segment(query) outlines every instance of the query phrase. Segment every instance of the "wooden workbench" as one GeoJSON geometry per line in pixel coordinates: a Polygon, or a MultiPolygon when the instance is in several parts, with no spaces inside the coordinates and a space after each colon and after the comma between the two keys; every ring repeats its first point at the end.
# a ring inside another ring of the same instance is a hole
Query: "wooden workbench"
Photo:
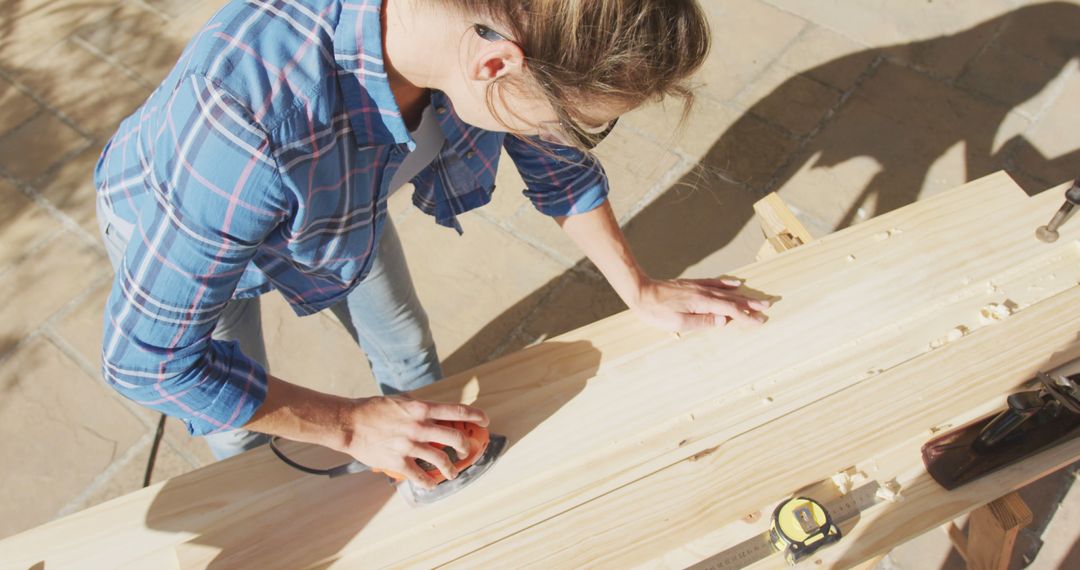
{"type": "MultiPolygon", "coordinates": [[[[411,509],[377,475],[363,474],[330,480],[293,471],[264,448],[203,468],[0,541],[0,564],[26,569],[44,560],[44,567],[241,567],[260,568],[426,566],[492,567],[689,566],[761,531],[772,504],[843,471],[899,488],[893,501],[878,504],[846,527],[845,538],[816,557],[824,567],[850,567],[1080,457],[1080,439],[948,494],[928,479],[918,459],[919,446],[938,432],[1001,405],[1001,397],[1041,371],[1080,357],[1080,218],[1064,226],[1057,244],[1040,243],[1033,234],[1062,203],[1064,186],[1030,198],[1006,175],[998,173],[732,272],[752,291],[777,300],[766,325],[754,329],[737,326],[677,337],[649,329],[629,314],[620,314],[461,374],[415,393],[422,398],[476,403],[490,413],[493,430],[509,436],[510,446],[494,469],[467,489],[434,505],[411,509]],[[985,319],[991,303],[1008,308],[1003,318],[985,319]]],[[[333,461],[323,449],[295,446],[292,453],[310,462],[333,461]]],[[[757,566],[784,565],[777,556],[757,566]]]]}

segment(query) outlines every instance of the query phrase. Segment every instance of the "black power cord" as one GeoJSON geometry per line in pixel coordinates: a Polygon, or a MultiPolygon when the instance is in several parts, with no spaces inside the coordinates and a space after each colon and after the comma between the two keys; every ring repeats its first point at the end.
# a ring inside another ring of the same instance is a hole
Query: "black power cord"
{"type": "Polygon", "coordinates": [[[157,426],[144,475],[143,484],[144,488],[149,486],[152,476],[157,454],[163,435],[166,418],[166,414],[161,414],[157,426]]]}

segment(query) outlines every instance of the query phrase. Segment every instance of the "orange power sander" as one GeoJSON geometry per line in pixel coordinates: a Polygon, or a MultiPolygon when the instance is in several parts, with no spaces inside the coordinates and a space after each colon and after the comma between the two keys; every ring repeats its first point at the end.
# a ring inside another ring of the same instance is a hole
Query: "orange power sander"
{"type": "Polygon", "coordinates": [[[458,472],[458,476],[450,481],[434,465],[419,459],[414,460],[437,484],[433,489],[424,489],[413,484],[402,474],[386,470],[376,469],[358,461],[354,461],[327,469],[315,468],[303,465],[287,457],[276,444],[280,437],[271,437],[270,448],[277,457],[290,466],[306,473],[333,477],[369,471],[386,474],[408,504],[413,506],[432,503],[449,496],[464,488],[485,473],[491,467],[506,448],[507,440],[505,436],[490,434],[486,428],[469,422],[440,420],[436,423],[458,430],[466,436],[471,454],[461,459],[452,447],[434,443],[428,444],[448,455],[458,472]]]}

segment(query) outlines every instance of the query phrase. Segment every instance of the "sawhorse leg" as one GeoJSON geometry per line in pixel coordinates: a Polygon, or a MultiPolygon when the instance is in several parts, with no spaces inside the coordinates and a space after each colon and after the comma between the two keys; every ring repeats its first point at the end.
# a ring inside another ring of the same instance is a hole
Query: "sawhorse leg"
{"type": "Polygon", "coordinates": [[[972,512],[969,519],[969,530],[967,536],[953,523],[946,525],[946,531],[954,546],[965,561],[969,570],[1007,570],[1019,531],[1033,522],[1033,514],[1018,493],[1014,491],[972,512]]]}

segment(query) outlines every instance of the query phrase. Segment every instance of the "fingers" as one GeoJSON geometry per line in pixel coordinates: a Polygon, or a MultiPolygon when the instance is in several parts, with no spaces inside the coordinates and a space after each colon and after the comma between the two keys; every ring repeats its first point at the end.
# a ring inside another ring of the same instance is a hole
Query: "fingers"
{"type": "Polygon", "coordinates": [[[433,489],[437,484],[433,478],[420,468],[418,464],[409,457],[405,457],[401,467],[401,474],[405,476],[408,480],[422,488],[428,490],[433,489]]]}
{"type": "Polygon", "coordinates": [[[414,437],[414,440],[420,442],[429,442],[443,445],[451,447],[457,452],[459,457],[463,458],[468,456],[470,452],[468,441],[464,433],[459,430],[437,424],[432,423],[421,426],[414,437]]]}
{"type": "Polygon", "coordinates": [[[719,289],[719,291],[703,291],[703,293],[710,294],[719,294],[717,298],[730,300],[742,305],[743,310],[754,311],[761,311],[770,307],[772,303],[768,300],[751,298],[744,295],[736,294],[731,292],[732,289],[736,289],[743,284],[742,280],[731,278],[721,278],[719,279],[711,279],[689,280],[692,282],[711,289],[719,289]]]}
{"type": "Polygon", "coordinates": [[[373,468],[399,474],[418,486],[429,489],[434,487],[439,478],[435,472],[425,472],[416,462],[424,460],[449,480],[458,475],[454,462],[447,452],[453,448],[458,458],[467,457],[471,451],[467,435],[452,427],[436,423],[441,421],[474,423],[483,426],[488,424],[488,417],[480,409],[460,404],[445,404],[415,400],[405,396],[384,396],[358,399],[352,417],[354,436],[347,446],[347,452],[360,461],[373,468]]]}
{"type": "Polygon", "coordinates": [[[706,297],[700,300],[700,306],[694,307],[694,313],[711,313],[718,316],[724,317],[728,317],[735,321],[753,325],[761,324],[766,318],[756,311],[744,309],[747,304],[741,304],[733,300],[712,298],[706,297]]]}
{"type": "Polygon", "coordinates": [[[752,299],[748,299],[746,304],[748,308],[752,310],[761,311],[771,307],[771,302],[767,300],[752,299]]]}
{"type": "MultiPolygon", "coordinates": [[[[423,444],[415,444],[410,451],[408,455],[411,457],[422,460],[436,467],[443,475],[447,479],[455,479],[458,473],[453,463],[448,455],[444,452],[429,445],[423,444]]],[[[407,463],[415,463],[408,460],[407,463]]]]}
{"type": "MultiPolygon", "coordinates": [[[[687,332],[714,327],[717,323],[717,319],[715,315],[711,314],[705,314],[685,313],[680,316],[679,328],[679,332],[687,332]]],[[[721,324],[726,324],[726,317],[720,317],[725,322],[721,324]]]]}
{"type": "Polygon", "coordinates": [[[463,421],[476,424],[482,427],[486,427],[489,422],[487,415],[478,408],[462,404],[448,404],[427,402],[426,418],[433,420],[454,421],[463,421]]]}
{"type": "Polygon", "coordinates": [[[702,285],[723,289],[725,290],[736,289],[742,285],[744,281],[734,278],[717,278],[713,279],[693,279],[689,281],[702,285]]]}

